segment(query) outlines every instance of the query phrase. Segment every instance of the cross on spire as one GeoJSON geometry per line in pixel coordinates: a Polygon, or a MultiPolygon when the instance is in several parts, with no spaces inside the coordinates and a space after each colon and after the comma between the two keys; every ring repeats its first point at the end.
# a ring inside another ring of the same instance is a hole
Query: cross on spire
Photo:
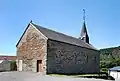
{"type": "Polygon", "coordinates": [[[85,22],[85,9],[83,9],[83,19],[85,22]]]}

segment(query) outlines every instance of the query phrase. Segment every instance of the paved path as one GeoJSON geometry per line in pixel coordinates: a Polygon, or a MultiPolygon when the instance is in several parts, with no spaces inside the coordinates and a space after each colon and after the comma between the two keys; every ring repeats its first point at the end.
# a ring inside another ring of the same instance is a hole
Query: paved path
{"type": "MultiPolygon", "coordinates": [[[[41,75],[37,73],[27,72],[1,72],[0,75],[0,81],[111,81],[109,80],[95,79],[80,78],[65,77],[58,77],[46,75],[46,76],[41,75]]],[[[120,80],[118,80],[116,81],[120,81],[120,80]]]]}

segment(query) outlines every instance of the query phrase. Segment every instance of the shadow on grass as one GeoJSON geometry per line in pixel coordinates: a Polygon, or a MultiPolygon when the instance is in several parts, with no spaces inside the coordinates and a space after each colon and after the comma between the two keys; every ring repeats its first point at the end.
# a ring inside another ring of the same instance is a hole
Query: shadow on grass
{"type": "Polygon", "coordinates": [[[113,77],[108,75],[109,74],[105,72],[101,72],[97,74],[77,74],[79,73],[75,74],[73,74],[69,73],[71,74],[67,73],[58,73],[50,74],[51,73],[47,74],[51,76],[56,76],[60,77],[69,76],[75,78],[93,78],[100,79],[111,80],[115,80],[113,77]]]}

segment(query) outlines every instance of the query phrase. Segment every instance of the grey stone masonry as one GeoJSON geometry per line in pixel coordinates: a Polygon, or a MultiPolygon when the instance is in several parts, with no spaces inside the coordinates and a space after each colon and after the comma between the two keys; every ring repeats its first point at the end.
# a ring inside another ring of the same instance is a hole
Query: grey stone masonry
{"type": "Polygon", "coordinates": [[[89,44],[84,42],[80,39],[74,38],[57,32],[35,25],[31,23],[29,23],[29,24],[22,36],[17,45],[17,59],[18,71],[25,71],[40,72],[44,74],[49,73],[65,73],[69,74],[82,73],[99,73],[100,69],[99,70],[100,58],[100,54],[98,50],[94,49],[92,45],[89,44]]]}
{"type": "Polygon", "coordinates": [[[80,47],[73,45],[72,45],[65,43],[52,40],[48,40],[47,47],[48,45],[47,52],[47,73],[98,73],[99,71],[99,58],[100,56],[98,51],[85,48],[80,47]]]}

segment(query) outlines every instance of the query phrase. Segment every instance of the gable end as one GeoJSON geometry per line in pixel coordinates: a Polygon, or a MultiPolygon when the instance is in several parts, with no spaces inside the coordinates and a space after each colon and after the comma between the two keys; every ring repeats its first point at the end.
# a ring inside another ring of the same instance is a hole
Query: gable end
{"type": "Polygon", "coordinates": [[[42,37],[43,35],[45,39],[49,39],[47,37],[38,30],[35,26],[30,23],[29,23],[26,28],[19,40],[16,45],[17,48],[19,44],[22,39],[29,28],[30,27],[34,27],[34,29],[35,29],[39,32],[40,32],[40,34],[42,34],[42,37]]]}

